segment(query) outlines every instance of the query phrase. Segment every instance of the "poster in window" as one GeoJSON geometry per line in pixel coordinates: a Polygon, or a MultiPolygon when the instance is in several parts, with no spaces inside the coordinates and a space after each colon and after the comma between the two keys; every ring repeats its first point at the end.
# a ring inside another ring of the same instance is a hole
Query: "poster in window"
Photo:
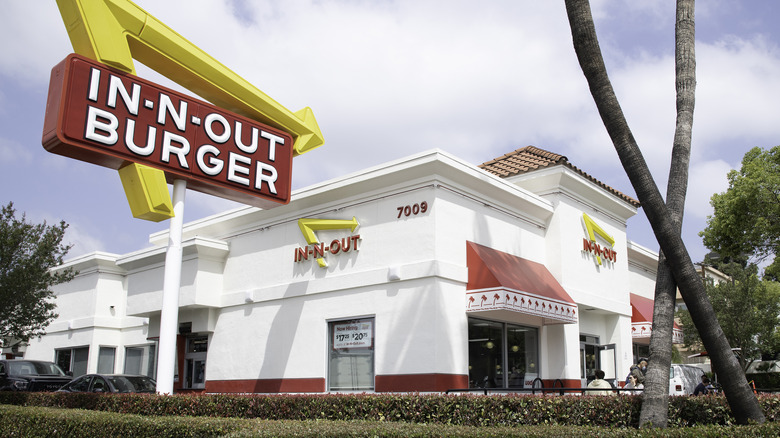
{"type": "Polygon", "coordinates": [[[372,347],[373,331],[373,325],[372,321],[362,321],[358,322],[338,323],[333,325],[333,349],[368,348],[372,347]]]}

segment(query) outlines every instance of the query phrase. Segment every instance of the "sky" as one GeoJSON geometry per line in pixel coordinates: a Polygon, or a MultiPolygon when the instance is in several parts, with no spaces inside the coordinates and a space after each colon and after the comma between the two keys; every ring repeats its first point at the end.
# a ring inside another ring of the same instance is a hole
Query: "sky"
{"type": "MultiPolygon", "coordinates": [[[[137,4],[290,110],[311,107],[325,138],[325,145],[293,159],[293,189],[297,189],[431,149],[438,148],[476,165],[530,144],[566,156],[571,163],[618,190],[636,198],[595,107],[575,56],[563,1],[514,0],[472,1],[395,0],[252,0],[137,0],[137,4]]],[[[0,202],[25,213],[30,222],[69,223],[65,241],[73,245],[68,258],[96,251],[124,254],[150,246],[149,234],[168,229],[168,221],[158,223],[132,218],[117,171],[51,154],[40,145],[50,69],[73,51],[55,1],[4,1],[5,20],[0,32],[0,148],[0,202]]],[[[738,167],[744,154],[753,147],[768,148],[780,144],[780,3],[775,0],[709,0],[696,6],[697,87],[689,184],[682,236],[694,263],[702,260],[707,251],[698,235],[712,211],[709,198],[728,189],[727,172],[738,167]]],[[[661,193],[665,193],[675,122],[674,53],[674,1],[592,0],[591,5],[601,48],[618,99],[661,193]]],[[[233,202],[190,191],[186,192],[184,223],[240,206],[233,202]]],[[[628,223],[628,239],[654,250],[659,248],[642,209],[628,223]]],[[[155,72],[137,64],[139,76],[184,91],[155,72]]]]}

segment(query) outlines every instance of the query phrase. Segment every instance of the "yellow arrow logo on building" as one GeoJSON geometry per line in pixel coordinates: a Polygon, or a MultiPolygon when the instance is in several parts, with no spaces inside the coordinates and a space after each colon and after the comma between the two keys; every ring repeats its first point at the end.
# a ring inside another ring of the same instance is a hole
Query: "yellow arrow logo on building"
{"type": "MultiPolygon", "coordinates": [[[[614,247],[615,239],[610,235],[602,228],[591,218],[585,213],[583,213],[583,218],[587,233],[591,242],[595,242],[596,234],[609,243],[610,247],[614,247]]],[[[600,266],[602,264],[601,257],[596,253],[596,258],[600,266]]]]}
{"type": "MultiPolygon", "coordinates": [[[[358,221],[355,216],[351,220],[316,219],[310,218],[302,218],[298,220],[299,227],[307,243],[311,245],[316,245],[320,243],[315,232],[315,231],[326,230],[348,229],[353,233],[359,225],[358,221]]],[[[316,259],[320,267],[326,267],[327,263],[324,258],[320,257],[316,259]]]]}

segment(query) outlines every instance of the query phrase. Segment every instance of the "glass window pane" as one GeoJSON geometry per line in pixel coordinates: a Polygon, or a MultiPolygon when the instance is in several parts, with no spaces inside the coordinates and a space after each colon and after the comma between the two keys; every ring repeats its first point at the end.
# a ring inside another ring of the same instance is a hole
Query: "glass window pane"
{"type": "Polygon", "coordinates": [[[144,349],[139,347],[127,347],[125,353],[125,358],[124,373],[127,374],[136,374],[134,375],[142,374],[142,367],[144,355],[144,349]]]}
{"type": "Polygon", "coordinates": [[[72,349],[74,353],[73,366],[73,375],[78,376],[83,375],[87,373],[88,363],[89,348],[86,347],[72,349]]]}
{"type": "Polygon", "coordinates": [[[508,388],[530,387],[535,379],[539,377],[538,370],[538,352],[537,348],[538,330],[535,328],[507,324],[507,355],[509,374],[508,388]]]}
{"type": "Polygon", "coordinates": [[[538,348],[538,329],[536,328],[479,319],[469,318],[468,322],[469,342],[469,373],[470,387],[497,388],[517,388],[530,387],[535,379],[539,377],[538,348]]]}
{"type": "Polygon", "coordinates": [[[155,344],[151,344],[142,346],[126,347],[125,353],[124,374],[145,375],[153,378],[156,372],[155,365],[155,344]]]}
{"type": "MultiPolygon", "coordinates": [[[[143,374],[156,379],[156,348],[155,344],[148,345],[148,350],[147,365],[146,369],[143,374]]],[[[174,367],[177,369],[179,367],[174,367]]]]}
{"type": "Polygon", "coordinates": [[[200,336],[196,337],[188,338],[187,343],[187,352],[190,353],[203,352],[207,352],[208,348],[208,336],[200,336]]]}
{"type": "Polygon", "coordinates": [[[87,392],[89,389],[89,385],[91,381],[92,377],[90,376],[85,376],[75,380],[68,385],[70,389],[75,392],[87,392]]]}
{"type": "Polygon", "coordinates": [[[110,374],[114,373],[114,367],[115,355],[116,347],[100,347],[99,350],[97,372],[103,374],[110,374]]]}
{"type": "Polygon", "coordinates": [[[369,318],[333,322],[329,323],[329,390],[333,391],[346,390],[374,390],[374,318],[369,318]]]}
{"type": "Polygon", "coordinates": [[[503,324],[479,319],[469,319],[468,325],[469,337],[469,372],[470,386],[489,388],[504,387],[503,344],[503,324]]]}
{"type": "Polygon", "coordinates": [[[63,350],[56,350],[56,363],[66,372],[72,371],[71,364],[71,349],[67,349],[63,350]]]}

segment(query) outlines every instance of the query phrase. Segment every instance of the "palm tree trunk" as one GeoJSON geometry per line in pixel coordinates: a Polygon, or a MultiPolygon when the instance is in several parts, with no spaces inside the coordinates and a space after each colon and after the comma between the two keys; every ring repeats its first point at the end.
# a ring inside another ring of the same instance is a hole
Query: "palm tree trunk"
{"type": "Polygon", "coordinates": [[[737,422],[743,424],[753,421],[761,423],[766,420],[754,394],[749,388],[743,372],[731,350],[706,294],[703,283],[698,276],[676,225],[650,173],[646,163],[629,128],[609,80],[598,43],[588,0],[565,0],[575,51],[600,115],[628,177],[645,211],[647,217],[690,312],[693,321],[700,333],[704,345],[723,380],[724,392],[737,422]]]}
{"type": "MultiPolygon", "coordinates": [[[[676,48],[675,52],[677,105],[677,119],[667,191],[666,204],[679,235],[681,231],[688,180],[696,80],[694,0],[677,0],[675,34],[676,48]]],[[[640,427],[648,426],[666,428],[668,421],[669,376],[673,344],[672,339],[677,285],[668,266],[663,251],[659,256],[655,293],[653,319],[653,327],[650,344],[650,357],[640,417],[640,427]]]]}

